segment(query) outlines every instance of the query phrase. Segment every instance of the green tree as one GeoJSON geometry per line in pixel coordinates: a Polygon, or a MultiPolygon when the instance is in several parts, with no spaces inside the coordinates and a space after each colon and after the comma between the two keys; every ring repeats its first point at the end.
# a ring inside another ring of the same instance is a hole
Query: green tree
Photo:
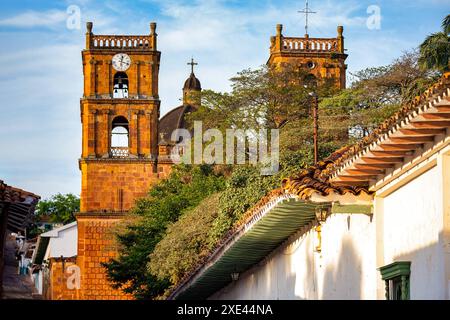
{"type": "Polygon", "coordinates": [[[138,299],[154,299],[163,293],[170,285],[169,279],[159,278],[150,273],[147,268],[150,261],[150,256],[155,247],[164,236],[168,226],[178,220],[180,216],[197,206],[202,200],[212,194],[222,190],[224,186],[224,180],[223,173],[207,165],[179,165],[173,167],[169,178],[161,181],[150,190],[148,196],[137,201],[128,225],[118,232],[117,238],[120,244],[119,257],[104,264],[108,277],[116,288],[120,288],[126,292],[131,293],[138,299]]]}
{"type": "Polygon", "coordinates": [[[385,119],[389,117],[403,105],[422,93],[437,79],[437,74],[430,70],[425,70],[419,67],[419,53],[414,50],[406,52],[400,57],[396,59],[389,65],[380,67],[364,69],[353,74],[354,80],[350,87],[331,97],[325,98],[320,102],[319,116],[321,140],[325,142],[346,140],[343,133],[348,132],[348,143],[367,135],[385,119]]]}
{"type": "Polygon", "coordinates": [[[70,193],[68,194],[62,194],[58,193],[58,194],[52,196],[48,199],[39,201],[36,207],[35,215],[38,221],[41,216],[49,216],[51,221],[57,223],[61,223],[66,224],[75,221],[75,217],[74,214],[79,211],[80,205],[80,199],[75,195],[70,193]]]}
{"type": "MultiPolygon", "coordinates": [[[[264,128],[268,129],[279,128],[287,122],[308,117],[310,106],[308,93],[313,89],[314,84],[308,80],[308,74],[300,68],[291,65],[287,65],[280,69],[276,69],[265,66],[252,70],[246,69],[240,72],[234,77],[230,79],[232,91],[224,93],[205,90],[201,93],[201,108],[189,115],[188,119],[190,123],[194,120],[202,121],[204,129],[216,128],[222,131],[229,128],[254,129],[264,128]],[[304,87],[308,83],[310,87],[304,87]]],[[[327,96],[337,90],[330,81],[324,81],[319,88],[315,88],[320,96],[327,96]]]]}
{"type": "Polygon", "coordinates": [[[207,255],[209,251],[208,240],[208,234],[213,222],[217,216],[220,197],[220,193],[216,193],[206,198],[197,206],[180,217],[176,222],[169,225],[165,235],[161,241],[156,245],[155,250],[151,253],[148,268],[150,272],[161,280],[168,279],[174,284],[179,282],[183,276],[193,268],[199,260],[207,255]]]}
{"type": "Polygon", "coordinates": [[[423,69],[432,69],[444,72],[449,70],[450,48],[449,33],[450,35],[450,15],[447,15],[444,19],[442,23],[442,31],[434,33],[428,36],[425,40],[420,46],[420,64],[423,69]]]}

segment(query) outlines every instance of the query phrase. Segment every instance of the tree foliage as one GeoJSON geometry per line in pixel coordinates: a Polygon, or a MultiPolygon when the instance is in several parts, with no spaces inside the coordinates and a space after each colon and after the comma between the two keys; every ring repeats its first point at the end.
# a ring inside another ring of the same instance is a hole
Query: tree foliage
{"type": "Polygon", "coordinates": [[[224,185],[224,178],[222,172],[213,170],[211,166],[204,165],[194,166],[181,165],[174,166],[168,179],[161,181],[150,190],[146,198],[138,200],[132,212],[133,218],[127,226],[117,235],[120,246],[118,258],[104,264],[106,268],[108,277],[116,288],[120,288],[140,299],[155,298],[164,292],[170,284],[169,279],[160,279],[147,271],[147,265],[150,260],[149,256],[164,235],[168,226],[175,221],[184,213],[194,208],[206,197],[223,189],[224,185]]]}
{"type": "Polygon", "coordinates": [[[280,69],[270,68],[264,65],[254,70],[246,69],[240,72],[234,77],[230,79],[232,91],[223,93],[205,90],[201,93],[202,106],[198,110],[187,117],[190,122],[194,120],[202,121],[204,129],[216,128],[222,131],[229,128],[254,129],[264,128],[268,129],[279,128],[285,123],[290,121],[308,117],[310,105],[308,93],[315,89],[320,95],[325,96],[336,91],[331,82],[326,80],[319,88],[315,87],[316,83],[308,80],[308,75],[303,69],[289,65],[287,65],[280,69]]]}
{"type": "Polygon", "coordinates": [[[149,271],[160,280],[168,279],[173,283],[178,283],[181,278],[189,271],[193,268],[198,261],[209,253],[209,242],[208,235],[213,222],[217,218],[220,195],[220,193],[216,193],[203,200],[198,206],[182,215],[178,221],[169,225],[165,236],[156,246],[154,250],[150,255],[150,261],[148,265],[149,271]]]}
{"type": "Polygon", "coordinates": [[[355,80],[350,87],[331,97],[323,99],[320,105],[319,118],[322,137],[325,141],[338,140],[338,137],[347,132],[351,141],[367,135],[385,119],[392,115],[401,106],[420,94],[436,81],[437,74],[430,70],[424,70],[419,67],[419,53],[415,51],[410,51],[405,53],[391,64],[386,66],[365,69],[353,74],[355,80]]]}
{"type": "Polygon", "coordinates": [[[450,40],[449,36],[450,32],[450,15],[447,15],[444,19],[442,23],[442,31],[434,33],[428,36],[425,40],[420,46],[420,64],[423,70],[433,69],[441,72],[450,70],[449,68],[450,50],[450,40]]]}
{"type": "Polygon", "coordinates": [[[80,198],[70,193],[64,195],[59,193],[52,196],[48,199],[39,201],[36,207],[35,215],[38,221],[41,216],[49,216],[51,221],[57,223],[61,223],[66,224],[75,221],[75,218],[74,214],[79,211],[80,203],[80,198]]]}

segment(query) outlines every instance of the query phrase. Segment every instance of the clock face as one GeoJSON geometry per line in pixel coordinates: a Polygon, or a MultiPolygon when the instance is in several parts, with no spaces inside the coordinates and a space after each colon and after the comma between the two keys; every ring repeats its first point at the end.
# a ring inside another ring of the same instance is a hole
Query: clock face
{"type": "Polygon", "coordinates": [[[112,64],[115,70],[120,71],[126,71],[131,65],[131,59],[127,54],[123,53],[117,53],[112,59],[112,64]]]}

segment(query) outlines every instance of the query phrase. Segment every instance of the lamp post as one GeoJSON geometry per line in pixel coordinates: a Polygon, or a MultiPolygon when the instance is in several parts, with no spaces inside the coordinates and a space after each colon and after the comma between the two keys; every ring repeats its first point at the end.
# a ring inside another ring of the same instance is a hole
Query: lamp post
{"type": "Polygon", "coordinates": [[[318,97],[316,93],[314,92],[310,92],[309,95],[311,98],[312,103],[313,121],[313,129],[314,149],[314,164],[317,164],[318,160],[318,97]]]}

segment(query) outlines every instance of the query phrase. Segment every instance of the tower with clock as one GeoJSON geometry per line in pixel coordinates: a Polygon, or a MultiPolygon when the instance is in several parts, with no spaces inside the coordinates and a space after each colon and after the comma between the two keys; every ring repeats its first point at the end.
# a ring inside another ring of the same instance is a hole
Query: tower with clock
{"type": "Polygon", "coordinates": [[[158,78],[160,59],[160,53],[157,49],[156,23],[151,23],[149,35],[94,35],[93,30],[93,23],[87,22],[86,49],[82,51],[84,83],[84,94],[80,101],[82,132],[82,152],[78,163],[82,174],[80,205],[80,211],[77,215],[78,229],[78,247],[77,264],[81,270],[81,285],[78,296],[82,299],[91,299],[128,298],[122,291],[111,288],[106,278],[105,269],[100,265],[117,254],[112,232],[114,226],[133,205],[136,199],[145,196],[151,186],[157,179],[158,133],[158,125],[160,101],[158,94],[158,78]]]}

